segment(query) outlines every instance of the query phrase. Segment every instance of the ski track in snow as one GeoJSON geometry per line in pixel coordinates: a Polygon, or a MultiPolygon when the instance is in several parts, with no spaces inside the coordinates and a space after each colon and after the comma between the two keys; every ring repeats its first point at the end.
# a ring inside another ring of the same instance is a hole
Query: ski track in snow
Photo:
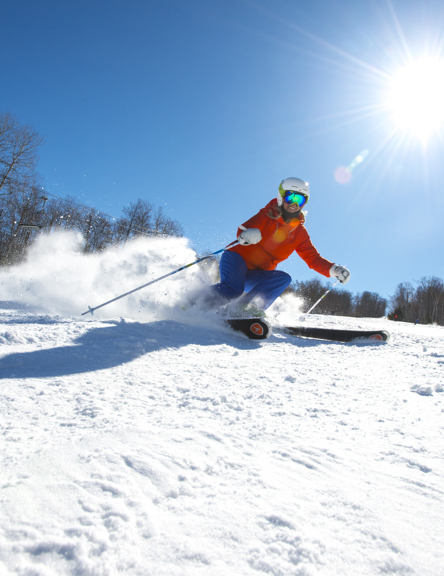
{"type": "MultiPolygon", "coordinates": [[[[83,311],[88,303],[60,272],[64,295],[54,293],[56,306],[36,305],[36,284],[44,294],[36,269],[23,266],[0,276],[7,298],[0,306],[0,574],[29,576],[180,575],[243,575],[350,576],[387,574],[429,576],[444,575],[442,536],[444,529],[444,402],[444,328],[389,322],[384,319],[357,319],[313,315],[306,323],[317,326],[390,330],[391,342],[347,344],[304,339],[275,333],[266,341],[251,341],[227,328],[211,314],[183,312],[178,305],[168,305],[158,296],[121,304],[127,314],[85,318],[66,308],[63,295],[83,311]]],[[[285,301],[273,309],[280,321],[285,320],[285,301]]],[[[199,272],[173,284],[184,288],[199,272]]],[[[102,271],[109,254],[94,261],[102,271]]],[[[84,269],[84,256],[78,260],[78,268],[84,269]]]]}

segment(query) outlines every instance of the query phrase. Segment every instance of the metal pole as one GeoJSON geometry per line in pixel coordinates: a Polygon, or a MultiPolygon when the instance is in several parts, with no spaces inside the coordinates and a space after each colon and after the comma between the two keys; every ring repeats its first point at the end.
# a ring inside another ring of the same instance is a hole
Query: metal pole
{"type": "Polygon", "coordinates": [[[319,299],[306,313],[305,312],[306,316],[311,313],[312,310],[320,303],[322,299],[326,297],[329,292],[341,281],[339,279],[320,297],[319,299]]]}
{"type": "Polygon", "coordinates": [[[225,247],[209,255],[201,258],[174,271],[164,275],[143,285],[136,288],[116,297],[93,308],[88,305],[88,310],[81,314],[84,315],[90,313],[92,314],[96,310],[120,299],[146,287],[160,281],[181,271],[195,264],[197,264],[215,255],[220,253],[237,244],[238,244],[238,240],[234,241],[225,247]]]}

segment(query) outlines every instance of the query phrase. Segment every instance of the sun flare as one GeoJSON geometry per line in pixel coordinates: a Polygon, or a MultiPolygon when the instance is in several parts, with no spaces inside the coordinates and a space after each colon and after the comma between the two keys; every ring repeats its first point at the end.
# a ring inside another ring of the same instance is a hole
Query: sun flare
{"type": "Polygon", "coordinates": [[[413,135],[426,142],[433,133],[442,131],[444,124],[444,60],[422,59],[411,62],[394,76],[392,80],[389,101],[389,105],[392,111],[394,119],[398,128],[413,135]]]}

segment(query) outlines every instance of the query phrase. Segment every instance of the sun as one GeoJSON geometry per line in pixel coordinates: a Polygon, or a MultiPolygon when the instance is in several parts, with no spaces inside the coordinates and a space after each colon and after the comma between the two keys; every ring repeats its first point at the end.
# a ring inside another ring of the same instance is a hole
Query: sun
{"type": "Polygon", "coordinates": [[[392,78],[388,105],[391,109],[394,120],[398,129],[417,137],[422,141],[426,143],[432,134],[442,132],[444,127],[444,59],[424,58],[412,61],[406,66],[398,71],[392,78]]]}

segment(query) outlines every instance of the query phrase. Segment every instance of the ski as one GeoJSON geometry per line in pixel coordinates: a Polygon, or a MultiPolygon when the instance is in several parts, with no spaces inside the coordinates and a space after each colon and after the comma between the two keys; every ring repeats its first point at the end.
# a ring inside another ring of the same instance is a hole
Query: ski
{"type": "MultiPolygon", "coordinates": [[[[290,326],[276,327],[275,331],[300,337],[341,342],[363,341],[367,340],[375,342],[387,342],[390,338],[390,333],[385,330],[356,330],[325,328],[320,328],[301,326],[292,327],[290,326]]],[[[261,318],[253,318],[247,319],[242,318],[238,319],[230,319],[226,320],[227,324],[233,329],[241,332],[251,339],[259,340],[268,338],[272,332],[270,324],[261,318]]]]}
{"type": "Polygon", "coordinates": [[[307,327],[281,327],[279,331],[296,336],[325,340],[328,340],[342,342],[349,342],[365,340],[385,342],[389,340],[390,336],[389,332],[385,330],[353,330],[337,329],[323,328],[307,327]]]}
{"type": "Polygon", "coordinates": [[[248,319],[241,318],[237,319],[230,319],[226,320],[227,324],[233,329],[241,332],[251,339],[260,340],[268,338],[271,334],[271,328],[269,324],[262,319],[258,318],[252,318],[248,319]]]}

